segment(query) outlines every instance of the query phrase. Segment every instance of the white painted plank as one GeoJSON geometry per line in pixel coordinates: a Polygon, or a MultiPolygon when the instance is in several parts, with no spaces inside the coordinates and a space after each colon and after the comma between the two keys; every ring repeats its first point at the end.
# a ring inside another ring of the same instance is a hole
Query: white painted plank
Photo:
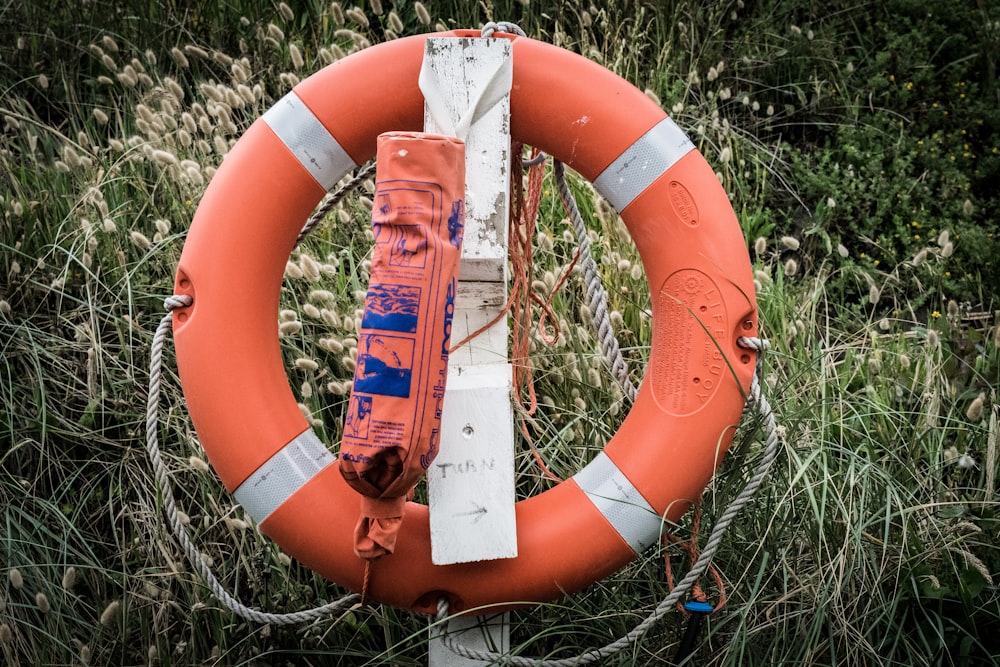
{"type": "MultiPolygon", "coordinates": [[[[427,474],[433,563],[442,564],[517,557],[514,505],[513,416],[510,401],[511,371],[507,358],[508,325],[504,317],[497,324],[454,352],[450,359],[448,384],[443,406],[441,449],[427,474]]],[[[509,191],[509,90],[497,103],[472,124],[466,140],[466,219],[462,259],[451,339],[455,344],[494,319],[507,301],[506,247],[509,191]]],[[[506,40],[467,38],[431,38],[426,42],[424,66],[431,74],[421,76],[421,88],[427,80],[438,86],[436,113],[441,114],[441,104],[447,108],[448,118],[435,117],[430,102],[425,109],[425,131],[434,132],[458,125],[459,120],[476,101],[486,82],[493,80],[510,63],[510,43],[506,40]]]]}
{"type": "Polygon", "coordinates": [[[510,400],[511,370],[509,363],[476,365],[451,369],[442,409],[442,437],[440,451],[428,471],[432,562],[439,565],[502,558],[517,557],[516,540],[498,540],[497,536],[516,534],[514,503],[514,470],[509,452],[513,436],[513,418],[510,400]]]}
{"type": "MultiPolygon", "coordinates": [[[[497,282],[478,282],[460,281],[456,292],[455,311],[452,327],[451,342],[455,345],[486,326],[495,319],[506,303],[507,295],[506,284],[497,282]]],[[[508,335],[509,329],[506,316],[452,352],[449,361],[449,367],[457,367],[485,363],[506,363],[508,358],[508,335]]]]}
{"type": "MultiPolygon", "coordinates": [[[[466,138],[466,221],[459,279],[507,282],[506,249],[509,197],[509,94],[477,120],[466,138]]],[[[454,125],[475,101],[483,86],[511,58],[511,46],[509,40],[472,38],[431,38],[426,41],[424,66],[432,69],[441,85],[448,92],[442,97],[454,125]]],[[[442,126],[425,107],[424,129],[428,132],[442,132],[442,126]]]]}

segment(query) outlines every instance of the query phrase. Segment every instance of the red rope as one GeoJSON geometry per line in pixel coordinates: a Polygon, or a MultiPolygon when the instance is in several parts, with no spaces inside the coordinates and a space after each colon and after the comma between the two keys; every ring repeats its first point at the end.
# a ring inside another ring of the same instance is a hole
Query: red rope
{"type": "MultiPolygon", "coordinates": [[[[671,533],[664,533],[663,538],[665,546],[668,542],[679,546],[684,553],[688,555],[689,566],[694,566],[700,554],[697,544],[700,525],[701,511],[701,502],[694,505],[690,540],[685,541],[671,533]]],[[[726,589],[720,573],[713,565],[709,565],[706,571],[715,583],[719,596],[719,601],[714,607],[714,611],[721,609],[727,602],[726,589]]],[[[665,571],[669,590],[673,591],[675,586],[669,550],[665,550],[665,571]]],[[[700,581],[695,581],[691,588],[691,598],[699,602],[707,602],[707,595],[703,589],[700,581]]],[[[684,608],[683,603],[678,602],[677,606],[682,612],[689,613],[684,608]]]]}

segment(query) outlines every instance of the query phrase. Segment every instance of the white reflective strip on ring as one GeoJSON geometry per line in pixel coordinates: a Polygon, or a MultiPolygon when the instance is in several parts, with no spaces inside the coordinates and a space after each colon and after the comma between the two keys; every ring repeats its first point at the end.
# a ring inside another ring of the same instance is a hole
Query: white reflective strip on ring
{"type": "Polygon", "coordinates": [[[357,166],[335,138],[294,92],[290,92],[261,116],[264,121],[325,190],[329,190],[349,171],[357,166]]]}
{"type": "Polygon", "coordinates": [[[233,495],[236,500],[257,523],[263,522],[273,512],[327,466],[335,461],[336,457],[329,452],[313,431],[309,429],[295,438],[270,458],[237,488],[233,495]]]}
{"type": "Polygon", "coordinates": [[[621,471],[607,455],[601,452],[585,467],[573,477],[578,485],[601,513],[615,529],[626,543],[638,554],[658,540],[665,521],[648,503],[621,471]]]}
{"type": "Polygon", "coordinates": [[[623,211],[634,199],[685,155],[694,148],[694,144],[672,119],[665,118],[633,143],[594,180],[594,186],[611,204],[619,212],[623,211]]]}

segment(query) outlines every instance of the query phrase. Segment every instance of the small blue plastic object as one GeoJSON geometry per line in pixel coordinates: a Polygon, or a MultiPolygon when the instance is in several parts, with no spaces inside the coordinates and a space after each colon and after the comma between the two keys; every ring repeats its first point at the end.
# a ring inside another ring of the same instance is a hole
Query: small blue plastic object
{"type": "Polygon", "coordinates": [[[714,607],[706,602],[690,601],[684,604],[684,609],[690,612],[705,614],[710,613],[714,611],[714,607]]]}

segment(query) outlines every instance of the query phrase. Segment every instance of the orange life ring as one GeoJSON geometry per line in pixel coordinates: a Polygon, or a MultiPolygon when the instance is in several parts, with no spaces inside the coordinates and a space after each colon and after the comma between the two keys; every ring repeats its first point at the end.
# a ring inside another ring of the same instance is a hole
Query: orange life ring
{"type": "MultiPolygon", "coordinates": [[[[575,477],[516,505],[518,558],[442,566],[432,565],[427,507],[408,502],[395,553],[372,563],[368,593],[374,600],[432,614],[440,596],[447,596],[454,611],[490,604],[507,606],[552,600],[613,574],[659,538],[664,520],[676,521],[704,489],[731,442],[754,372],[755,353],[737,345],[739,336],[756,336],[757,314],[748,253],[735,214],[711,167],[672,120],[642,92],[605,68],[565,50],[524,37],[496,35],[512,41],[511,132],[517,140],[544,150],[589,179],[620,213],[640,253],[652,294],[653,327],[650,358],[636,402],[603,451],[575,477]]],[[[223,161],[200,202],[179,262],[175,292],[193,297],[192,305],[175,311],[173,325],[181,383],[198,436],[221,480],[270,538],[307,567],[350,590],[361,591],[366,563],[353,554],[353,534],[360,498],[343,480],[334,456],[310,429],[296,405],[280,355],[276,317],[284,268],[303,223],[331,185],[374,155],[377,135],[390,130],[421,130],[424,103],[418,85],[425,35],[395,40],[351,55],[304,80],[253,124],[223,161]]],[[[478,37],[478,31],[458,31],[431,36],[478,37]]]]}

